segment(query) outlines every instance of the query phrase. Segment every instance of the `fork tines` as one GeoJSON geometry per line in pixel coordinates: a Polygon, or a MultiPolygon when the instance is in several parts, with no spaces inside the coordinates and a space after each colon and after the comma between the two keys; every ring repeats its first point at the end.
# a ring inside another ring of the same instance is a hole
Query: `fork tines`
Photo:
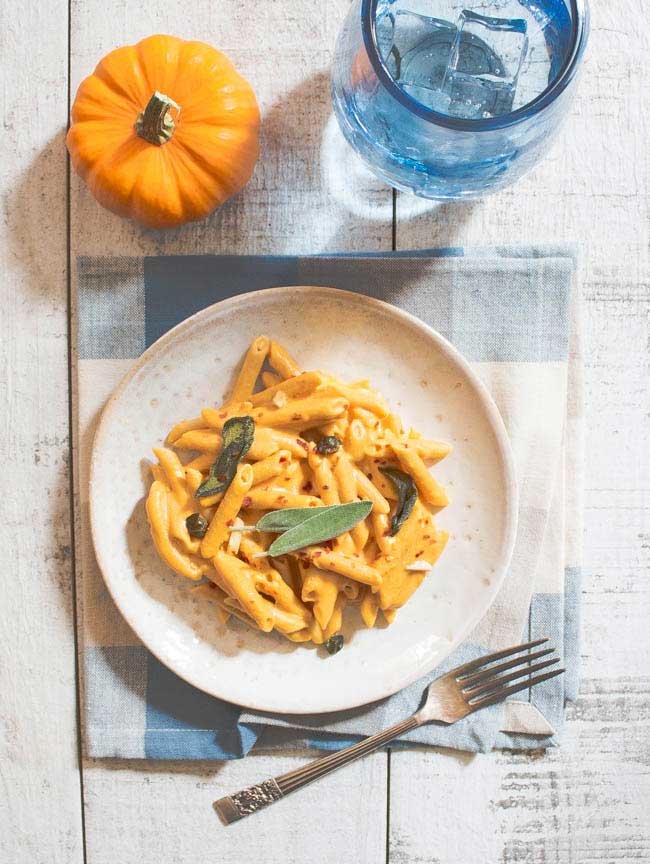
{"type": "Polygon", "coordinates": [[[558,656],[536,664],[536,660],[554,653],[554,647],[531,653],[523,653],[550,641],[546,638],[514,646],[468,663],[455,670],[455,678],[468,705],[474,710],[503,700],[508,696],[526,689],[562,674],[566,670],[562,668],[539,674],[543,670],[560,662],[558,656]],[[506,660],[498,665],[491,665],[499,660],[506,660]]]}

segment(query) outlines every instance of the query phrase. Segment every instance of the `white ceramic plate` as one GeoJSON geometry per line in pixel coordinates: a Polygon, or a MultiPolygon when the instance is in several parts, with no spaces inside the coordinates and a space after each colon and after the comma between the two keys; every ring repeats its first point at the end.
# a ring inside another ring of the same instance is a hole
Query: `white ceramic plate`
{"type": "Polygon", "coordinates": [[[221,302],[191,317],[161,338],[136,362],[105,408],[94,443],[90,495],[92,528],[97,557],[111,595],[130,626],[157,657],[186,681],[210,694],[258,710],[299,713],[340,710],[371,702],[396,692],[437,666],[480,620],[497,594],[510,559],[517,521],[516,487],[509,441],[495,404],[465,360],[448,342],[417,319],[385,303],[356,294],[328,288],[290,287],[256,292],[221,302]],[[262,332],[284,343],[303,367],[328,369],[347,380],[369,378],[406,421],[427,436],[453,442],[454,453],[435,468],[436,478],[447,488],[452,504],[437,517],[437,524],[451,532],[451,539],[439,562],[390,627],[363,629],[356,613],[347,616],[345,649],[331,658],[321,650],[293,644],[277,635],[256,632],[239,623],[220,625],[211,602],[193,595],[190,582],[168,570],[155,553],[146,524],[143,501],[150,480],[147,465],[152,446],[162,444],[169,429],[180,419],[196,416],[202,406],[222,402],[250,340],[262,332]]]}

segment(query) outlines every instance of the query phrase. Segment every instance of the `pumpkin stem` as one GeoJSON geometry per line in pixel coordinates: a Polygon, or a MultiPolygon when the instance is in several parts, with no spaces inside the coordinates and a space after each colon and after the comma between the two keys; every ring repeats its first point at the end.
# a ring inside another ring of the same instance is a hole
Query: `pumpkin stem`
{"type": "Polygon", "coordinates": [[[137,134],[142,138],[152,144],[160,146],[170,140],[174,133],[175,127],[175,120],[171,112],[175,108],[177,118],[181,110],[180,106],[169,97],[156,91],[151,97],[147,105],[138,117],[135,126],[137,134]]]}

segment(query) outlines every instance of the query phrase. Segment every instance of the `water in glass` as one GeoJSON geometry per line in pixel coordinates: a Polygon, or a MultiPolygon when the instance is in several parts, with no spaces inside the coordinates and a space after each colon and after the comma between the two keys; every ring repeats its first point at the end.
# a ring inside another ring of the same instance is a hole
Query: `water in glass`
{"type": "Polygon", "coordinates": [[[431,198],[471,198],[504,187],[523,175],[544,155],[568,111],[575,86],[575,74],[584,51],[589,27],[586,0],[354,0],[340,35],[332,68],[332,92],[335,111],[344,135],[375,173],[395,186],[431,198]]]}

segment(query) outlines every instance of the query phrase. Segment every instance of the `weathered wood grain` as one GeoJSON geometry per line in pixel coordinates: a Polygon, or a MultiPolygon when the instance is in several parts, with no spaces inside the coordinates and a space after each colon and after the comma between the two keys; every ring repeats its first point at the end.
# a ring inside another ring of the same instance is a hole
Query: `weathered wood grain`
{"type": "MultiPolygon", "coordinates": [[[[100,0],[72,4],[71,70],[73,91],[102,55],[112,47],[163,31],[207,41],[226,51],[255,88],[263,114],[262,156],[252,180],[244,192],[205,222],[166,233],[148,230],[101,210],[78,179],[73,177],[71,199],[71,254],[161,254],[202,252],[269,253],[391,248],[392,221],[377,222],[371,218],[375,206],[392,214],[392,192],[361,171],[351,189],[349,176],[326,174],[333,161],[320,149],[331,110],[328,79],[333,43],[347,2],[341,0],[323,5],[322,10],[305,3],[196,2],[191,8],[179,3],[161,7],[141,0],[115,3],[108,17],[100,0]],[[352,215],[344,203],[353,192],[356,211],[352,215]]],[[[327,864],[332,861],[377,862],[385,857],[386,830],[387,756],[377,755],[242,824],[223,829],[209,805],[213,799],[301,764],[305,757],[255,757],[222,766],[148,765],[87,762],[84,771],[88,860],[96,864],[157,864],[161,861],[218,860],[220,864],[240,864],[245,861],[327,864]]]]}
{"type": "Polygon", "coordinates": [[[89,859],[94,864],[153,862],[215,861],[219,864],[243,864],[258,861],[267,864],[330,864],[334,862],[381,862],[385,859],[386,758],[383,754],[353,766],[350,773],[335,775],[228,828],[223,827],[209,805],[212,800],[273,775],[299,767],[307,757],[251,756],[242,761],[220,764],[119,763],[104,767],[95,761],[84,768],[89,859]]]}
{"type": "Polygon", "coordinates": [[[13,863],[77,864],[83,860],[80,793],[77,753],[68,455],[66,217],[66,162],[63,139],[67,117],[67,2],[55,0],[43,6],[32,4],[0,4],[0,51],[3,79],[0,96],[3,127],[0,142],[0,181],[2,200],[0,271],[0,454],[2,461],[2,499],[0,505],[0,555],[3,584],[0,623],[0,860],[13,863]]]}
{"type": "MultiPolygon", "coordinates": [[[[588,361],[586,568],[583,609],[583,682],[580,699],[570,710],[564,747],[542,755],[500,753],[475,759],[452,753],[392,753],[388,860],[394,864],[515,864],[624,864],[650,860],[650,738],[647,623],[650,610],[650,375],[650,259],[648,253],[648,78],[650,37],[640,0],[621,0],[617,4],[593,3],[594,27],[582,85],[572,116],[547,161],[512,189],[475,204],[433,205],[398,195],[396,237],[399,248],[465,243],[575,241],[583,249],[588,361]]],[[[0,538],[7,574],[0,625],[2,825],[1,860],[78,863],[83,857],[76,757],[74,667],[71,609],[67,398],[65,172],[62,147],[67,79],[67,4],[2,6],[2,56],[9,85],[3,90],[2,187],[3,191],[0,391],[6,408],[0,430],[7,488],[22,491],[2,501],[5,532],[0,538]],[[38,503],[37,530],[25,522],[25,502],[38,503]]],[[[331,49],[347,4],[342,0],[318,6],[302,1],[169,3],[119,0],[108,8],[97,0],[70,0],[72,90],[110,48],[158,31],[203,38],[225,49],[256,87],[264,114],[263,155],[250,187],[207,222],[164,235],[124,222],[100,209],[77,178],[72,178],[72,255],[192,252],[286,252],[391,248],[393,195],[356,166],[331,123],[327,79],[331,49]]],[[[387,760],[376,756],[225,832],[206,805],[215,796],[301,763],[301,757],[256,757],[223,766],[87,762],[84,773],[89,862],[154,862],[206,858],[239,864],[247,859],[305,864],[342,860],[374,864],[385,860],[387,760]]]]}

